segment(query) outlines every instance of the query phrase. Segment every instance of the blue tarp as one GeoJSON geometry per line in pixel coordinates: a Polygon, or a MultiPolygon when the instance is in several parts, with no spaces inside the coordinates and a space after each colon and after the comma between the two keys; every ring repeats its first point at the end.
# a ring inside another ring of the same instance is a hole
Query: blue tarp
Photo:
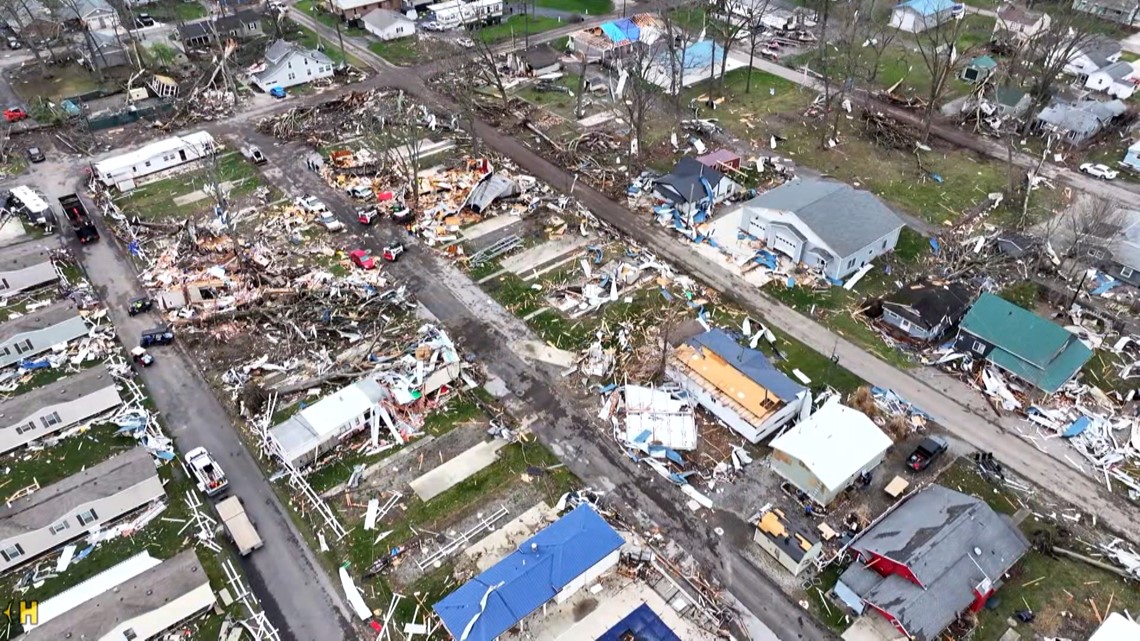
{"type": "Polygon", "coordinates": [[[520,545],[518,549],[432,606],[452,636],[459,639],[466,631],[466,641],[492,641],[549,601],[563,588],[623,545],[624,539],[587,504],[583,503],[520,545]]]}
{"type": "Polygon", "coordinates": [[[628,38],[623,30],[611,21],[600,25],[600,27],[603,32],[613,43],[618,44],[628,41],[628,38]]]}
{"type": "Polygon", "coordinates": [[[632,42],[637,42],[640,38],[640,28],[628,18],[624,18],[613,23],[613,24],[625,34],[626,38],[632,42]]]}
{"type": "Polygon", "coordinates": [[[630,638],[640,641],[681,641],[679,637],[664,623],[648,604],[642,604],[607,631],[597,638],[597,641],[619,641],[630,638]]]}
{"type": "Polygon", "coordinates": [[[1063,433],[1063,438],[1071,438],[1077,436],[1085,431],[1091,425],[1091,419],[1083,415],[1067,427],[1063,433]]]}
{"type": "Polygon", "coordinates": [[[938,239],[933,237],[929,239],[929,243],[932,249],[933,255],[938,256],[940,253],[940,243],[938,239]]]}

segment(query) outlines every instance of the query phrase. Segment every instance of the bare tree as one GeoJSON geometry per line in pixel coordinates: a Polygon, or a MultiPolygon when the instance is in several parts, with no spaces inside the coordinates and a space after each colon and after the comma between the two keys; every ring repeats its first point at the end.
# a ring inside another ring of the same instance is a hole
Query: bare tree
{"type": "Polygon", "coordinates": [[[890,25],[891,8],[878,6],[873,0],[863,0],[861,12],[866,15],[862,23],[862,35],[864,40],[859,46],[871,49],[871,56],[866,62],[867,73],[866,77],[868,82],[874,82],[880,70],[882,58],[900,32],[897,28],[890,25]]]}
{"type": "Polygon", "coordinates": [[[661,91],[650,79],[654,73],[655,59],[659,49],[656,45],[649,47],[639,47],[632,49],[626,59],[623,71],[626,77],[621,95],[616,97],[623,106],[631,129],[630,140],[630,156],[631,174],[638,174],[642,168],[643,148],[645,128],[649,115],[654,111],[661,91]]]}
{"type": "Polygon", "coordinates": [[[930,86],[927,93],[923,118],[922,137],[923,143],[928,139],[935,109],[947,90],[949,81],[954,75],[959,60],[962,56],[958,50],[959,42],[965,20],[950,18],[917,34],[916,41],[918,51],[930,78],[930,86]]]}
{"type": "Polygon", "coordinates": [[[82,14],[81,0],[44,0],[43,5],[55,15],[72,15],[76,17],[83,36],[91,69],[99,84],[104,81],[103,69],[107,64],[102,48],[97,43],[88,23],[79,18],[82,14]]]}
{"type": "Polygon", "coordinates": [[[761,21],[769,5],[769,0],[740,0],[731,7],[747,23],[749,31],[747,41],[749,57],[749,61],[746,73],[745,93],[750,93],[756,53],[762,41],[761,26],[761,21]]]}
{"type": "Polygon", "coordinates": [[[408,102],[401,91],[395,108],[389,113],[375,114],[366,130],[365,136],[368,146],[380,152],[389,166],[394,168],[410,189],[407,202],[413,211],[418,211],[419,203],[419,178],[422,167],[421,155],[424,138],[421,123],[428,128],[441,126],[436,117],[427,107],[408,102]]]}
{"type": "MultiPolygon", "coordinates": [[[[1072,259],[1081,254],[1094,256],[1104,251],[1106,242],[1119,232],[1125,217],[1124,213],[1119,204],[1112,200],[1085,194],[1058,216],[1061,220],[1050,240],[1056,240],[1061,246],[1060,258],[1063,262],[1072,259]]],[[[1068,267],[1068,274],[1071,278],[1078,265],[1074,260],[1068,267]]]]}
{"type": "Polygon", "coordinates": [[[487,41],[475,34],[473,39],[474,45],[471,49],[471,59],[473,70],[477,78],[494,87],[500,97],[504,109],[509,108],[510,100],[506,88],[498,55],[487,41]]]}
{"type": "MultiPolygon", "coordinates": [[[[718,39],[722,42],[721,55],[720,85],[724,87],[728,58],[731,51],[741,34],[746,33],[744,29],[750,29],[749,22],[736,12],[738,6],[747,3],[751,0],[713,0],[711,8],[715,15],[714,19],[710,20],[708,26],[714,41],[718,39]]],[[[715,47],[714,47],[713,55],[715,59],[715,47]]],[[[766,3],[767,0],[758,0],[766,3]]]]}
{"type": "Polygon", "coordinates": [[[674,109],[672,111],[679,123],[683,112],[681,103],[682,95],[680,84],[683,70],[686,62],[685,58],[687,49],[697,38],[676,21],[677,12],[689,10],[690,7],[671,9],[667,3],[661,3],[659,15],[663,25],[664,36],[664,47],[656,47],[663,51],[669,66],[669,83],[668,92],[672,97],[674,109]]]}
{"type": "Polygon", "coordinates": [[[586,91],[586,73],[588,63],[586,53],[577,54],[579,61],[577,91],[575,109],[575,118],[580,119],[584,117],[585,113],[584,109],[585,103],[584,99],[586,91]]]}
{"type": "MultiPolygon", "coordinates": [[[[41,7],[30,3],[26,0],[0,0],[0,15],[18,31],[20,41],[32,52],[37,64],[45,76],[49,75],[47,61],[54,58],[54,53],[48,43],[46,59],[41,44],[41,39],[31,32],[46,23],[41,14],[41,7]]],[[[58,29],[56,34],[50,34],[48,42],[58,34],[58,29]]]]}
{"type": "MultiPolygon", "coordinates": [[[[1063,9],[1054,16],[1050,29],[1032,37],[1024,44],[1022,58],[1025,62],[1015,68],[1025,74],[1032,100],[1028,113],[1036,113],[1048,103],[1054,93],[1054,89],[1066,66],[1083,50],[1096,43],[1099,37],[1095,27],[1095,17],[1070,9],[1063,9]]],[[[1021,131],[1027,134],[1032,124],[1032,119],[1026,119],[1021,131]]]]}

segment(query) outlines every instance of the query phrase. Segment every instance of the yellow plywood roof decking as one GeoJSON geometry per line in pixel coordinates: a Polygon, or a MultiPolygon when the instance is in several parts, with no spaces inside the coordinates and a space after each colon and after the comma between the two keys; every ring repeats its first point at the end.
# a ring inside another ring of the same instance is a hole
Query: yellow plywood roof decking
{"type": "Polygon", "coordinates": [[[783,513],[779,509],[774,509],[765,513],[760,519],[757,527],[771,538],[800,548],[804,552],[808,552],[815,544],[799,533],[790,531],[784,523],[783,513]]]}
{"type": "Polygon", "coordinates": [[[780,398],[742,373],[716,354],[706,348],[682,344],[675,350],[674,357],[691,371],[706,381],[734,402],[756,417],[755,422],[759,423],[779,409],[783,404],[780,398]]]}

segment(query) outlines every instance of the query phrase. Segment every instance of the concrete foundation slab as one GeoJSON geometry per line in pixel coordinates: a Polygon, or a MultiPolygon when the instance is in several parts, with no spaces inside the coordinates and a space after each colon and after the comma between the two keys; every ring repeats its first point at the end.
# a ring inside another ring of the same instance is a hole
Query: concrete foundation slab
{"type": "Polygon", "coordinates": [[[12,217],[0,227],[0,246],[4,246],[24,240],[27,234],[22,224],[18,218],[12,217]]]}
{"type": "Polygon", "coordinates": [[[475,240],[481,237],[512,225],[521,222],[521,218],[509,215],[500,215],[488,218],[480,222],[465,228],[460,232],[464,240],[475,240]]]}
{"type": "Polygon", "coordinates": [[[856,619],[854,623],[840,636],[845,641],[905,641],[905,636],[901,634],[883,617],[874,613],[869,613],[856,619]]]}
{"type": "Polygon", "coordinates": [[[428,501],[495,462],[498,450],[507,445],[506,441],[497,439],[493,441],[484,442],[470,448],[444,464],[410,482],[410,485],[422,501],[428,501]]]}
{"type": "Polygon", "coordinates": [[[479,572],[484,571],[515,550],[526,539],[557,519],[557,516],[553,509],[544,502],[539,503],[465,549],[463,553],[464,560],[472,562],[479,572]]]}
{"type": "Polygon", "coordinates": [[[535,270],[581,250],[597,240],[576,235],[567,235],[562,238],[544,243],[508,257],[501,261],[502,267],[520,276],[525,276],[528,272],[535,270]]]}
{"type": "Polygon", "coordinates": [[[521,341],[513,344],[512,349],[522,357],[549,363],[559,367],[567,368],[576,364],[579,358],[578,353],[560,349],[537,341],[521,341]]]}

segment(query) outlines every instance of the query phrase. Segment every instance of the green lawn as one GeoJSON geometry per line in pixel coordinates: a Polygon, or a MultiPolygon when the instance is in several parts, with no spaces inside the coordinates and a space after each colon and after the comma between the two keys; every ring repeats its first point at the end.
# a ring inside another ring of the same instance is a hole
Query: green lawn
{"type": "Polygon", "coordinates": [[[474,32],[472,37],[479,38],[488,43],[497,43],[513,39],[521,43],[528,31],[532,35],[557,28],[567,24],[559,19],[540,16],[530,17],[528,25],[527,16],[515,15],[496,25],[492,25],[481,28],[474,32]]]}
{"type": "MultiPolygon", "coordinates": [[[[724,91],[716,90],[716,97],[726,95],[730,98],[719,105],[715,112],[706,115],[720,119],[726,125],[736,124],[745,128],[737,135],[748,136],[748,130],[763,123],[765,115],[801,111],[814,100],[817,92],[803,88],[792,82],[766,72],[753,70],[749,87],[748,68],[732,70],[724,75],[724,91]]],[[[685,104],[709,93],[707,80],[685,90],[682,100],[685,104]]]]}
{"type": "Polygon", "coordinates": [[[144,11],[160,22],[176,23],[192,21],[207,16],[207,10],[201,3],[194,0],[161,0],[145,5],[144,11]]]}
{"type": "Polygon", "coordinates": [[[365,36],[369,33],[363,29],[349,26],[338,16],[325,10],[323,4],[320,0],[300,0],[293,5],[300,11],[311,16],[323,24],[333,29],[340,28],[341,33],[346,37],[360,37],[365,36]]]}
{"type": "Polygon", "coordinates": [[[288,20],[287,28],[283,27],[283,34],[286,39],[307,48],[321,50],[336,63],[347,63],[353,66],[362,67],[357,59],[351,56],[346,57],[335,38],[331,41],[322,37],[312,30],[288,20]]]}
{"type": "Polygon", "coordinates": [[[0,470],[7,469],[7,473],[0,474],[0,497],[6,497],[18,490],[38,482],[41,487],[54,483],[136,445],[133,439],[114,435],[118,427],[110,424],[94,425],[87,433],[74,435],[63,440],[57,445],[37,451],[22,449],[0,458],[0,470]]]}
{"type": "Polygon", "coordinates": [[[373,42],[369,43],[369,50],[391,63],[402,66],[407,66],[422,60],[417,45],[417,36],[389,41],[373,42]]]}
{"type": "Polygon", "coordinates": [[[41,75],[39,70],[33,67],[12,79],[11,86],[27,103],[37,98],[44,98],[54,102],[107,87],[110,84],[101,84],[90,71],[76,63],[69,63],[64,65],[50,66],[47,77],[41,75]]]}
{"type": "MultiPolygon", "coordinates": [[[[214,205],[213,191],[208,186],[213,180],[213,169],[204,167],[195,171],[141,186],[119,197],[117,201],[120,207],[145,218],[169,221],[178,220],[211,210],[214,205]],[[190,203],[179,205],[174,203],[174,199],[199,190],[204,190],[207,196],[190,203]]],[[[235,182],[227,196],[230,201],[251,192],[260,185],[257,173],[252,164],[235,151],[225,153],[218,157],[216,175],[219,182],[235,182]]]]}
{"type": "Polygon", "coordinates": [[[535,5],[542,7],[574,13],[595,16],[606,14],[614,10],[614,3],[610,0],[535,0],[535,5]]]}

